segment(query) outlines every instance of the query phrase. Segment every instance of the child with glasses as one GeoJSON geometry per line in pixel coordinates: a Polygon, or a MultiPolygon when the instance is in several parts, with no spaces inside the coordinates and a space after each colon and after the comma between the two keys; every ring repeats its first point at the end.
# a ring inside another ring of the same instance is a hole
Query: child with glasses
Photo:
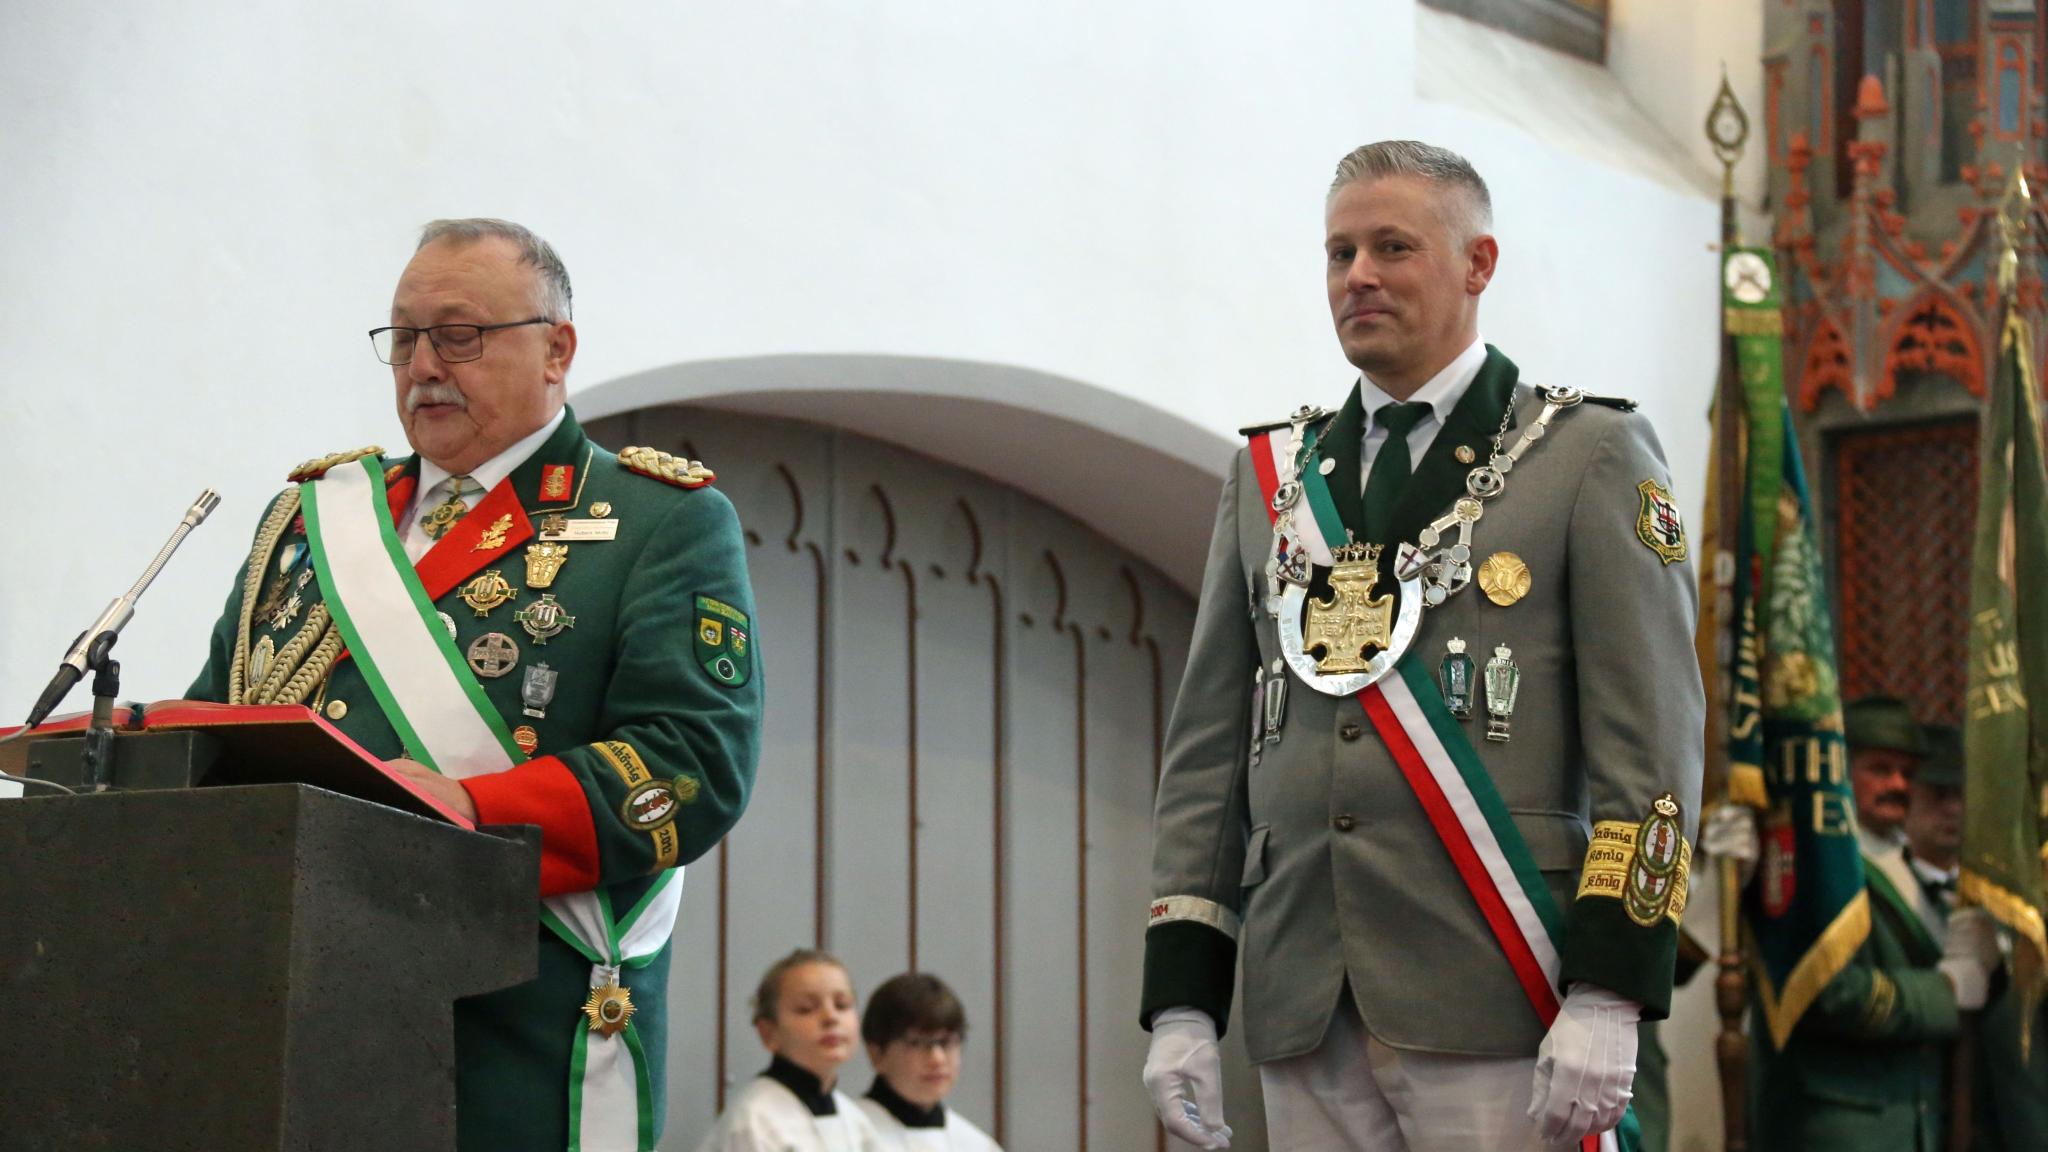
{"type": "Polygon", "coordinates": [[[860,1106],[880,1135],[880,1148],[895,1152],[1002,1152],[993,1139],[942,1103],[958,1081],[966,1027],[965,1012],[958,998],[944,982],[931,974],[913,972],[895,976],[875,990],[862,1021],[862,1035],[877,1076],[860,1106]]]}
{"type": "Polygon", "coordinates": [[[884,1148],[867,1116],[836,1087],[838,1069],[853,1055],[857,1019],[854,992],[846,969],[833,955],[822,951],[797,949],[771,966],[762,978],[753,1001],[753,1019],[759,1038],[772,1057],[768,1068],[742,1088],[698,1148],[698,1152],[880,1152],[884,1148]]]}

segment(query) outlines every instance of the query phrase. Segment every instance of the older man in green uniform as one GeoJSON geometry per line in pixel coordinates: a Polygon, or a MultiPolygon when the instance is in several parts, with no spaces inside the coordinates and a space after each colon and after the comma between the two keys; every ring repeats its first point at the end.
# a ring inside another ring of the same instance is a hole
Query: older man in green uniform
{"type": "MultiPolygon", "coordinates": [[[[1945,1107],[1944,1078],[1950,1044],[1959,1033],[1959,1012],[1983,1007],[1997,952],[1990,921],[1980,910],[1964,909],[1947,916],[1946,932],[1931,929],[1919,910],[1923,892],[1906,853],[1903,831],[1912,777],[1929,750],[1925,735],[1905,703],[1887,696],[1851,701],[1843,711],[1870,911],[1870,934],[1853,959],[1824,987],[1779,1053],[1759,1052],[1751,1063],[1757,1148],[1795,1152],[1843,1149],[1933,1152],[1941,1147],[1945,1107]]],[[[1759,1019],[1752,1028],[1753,1038],[1768,1034],[1759,1019]]]]}
{"type": "Polygon", "coordinates": [[[463,1150],[652,1149],[662,1127],[668,954],[684,865],[709,850],[740,817],[759,752],[762,694],[740,524],[704,466],[646,448],[610,453],[588,439],[565,404],[565,379],[577,347],[567,272],[551,247],[524,227],[497,220],[444,220],[428,225],[393,297],[390,324],[370,333],[376,353],[392,370],[399,416],[415,455],[385,459],[375,447],[302,464],[267,511],[213,633],[208,661],[188,695],[232,704],[303,703],[449,807],[483,824],[533,824],[543,830],[536,981],[457,1004],[457,1131],[463,1150]]]}

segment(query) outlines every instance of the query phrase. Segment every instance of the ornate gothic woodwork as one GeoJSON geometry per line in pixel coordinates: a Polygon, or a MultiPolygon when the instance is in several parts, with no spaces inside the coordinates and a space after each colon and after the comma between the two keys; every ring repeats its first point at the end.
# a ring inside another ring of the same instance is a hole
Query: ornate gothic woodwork
{"type": "Polygon", "coordinates": [[[1841,671],[1845,699],[1874,694],[1894,695],[1912,702],[1923,720],[1959,723],[1967,669],[1967,623],[1969,596],[1969,534],[1977,493],[1975,422],[1955,422],[1845,433],[1834,438],[1835,496],[1838,509],[1837,607],[1845,623],[1841,671]]]}
{"type": "MultiPolygon", "coordinates": [[[[1975,408],[1995,370],[1999,236],[1995,213],[2017,164],[2037,189],[2048,184],[2048,97],[2043,94],[2043,49],[2048,0],[1776,0],[1765,5],[1764,92],[1768,197],[1786,304],[1785,383],[1810,464],[1832,479],[1816,487],[1832,540],[1844,688],[1848,696],[1887,691],[1909,699],[1929,718],[1954,719],[1962,699],[1968,564],[1974,515],[1975,408]]],[[[2048,226],[2038,193],[2022,253],[2017,306],[2040,329],[2045,318],[2041,255],[2048,226]]]]}

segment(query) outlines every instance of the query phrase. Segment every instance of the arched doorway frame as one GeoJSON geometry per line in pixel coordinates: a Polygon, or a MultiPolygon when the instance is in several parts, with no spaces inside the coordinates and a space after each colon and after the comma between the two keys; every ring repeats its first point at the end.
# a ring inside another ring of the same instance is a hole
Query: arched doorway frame
{"type": "Polygon", "coordinates": [[[1236,441],[1170,411],[1090,383],[1021,366],[952,359],[880,354],[779,354],[673,363],[608,380],[577,391],[571,400],[584,421],[665,405],[687,403],[738,412],[787,417],[844,428],[974,472],[1018,489],[1080,520],[1153,564],[1191,594],[1198,591],[1221,481],[1236,441]]]}

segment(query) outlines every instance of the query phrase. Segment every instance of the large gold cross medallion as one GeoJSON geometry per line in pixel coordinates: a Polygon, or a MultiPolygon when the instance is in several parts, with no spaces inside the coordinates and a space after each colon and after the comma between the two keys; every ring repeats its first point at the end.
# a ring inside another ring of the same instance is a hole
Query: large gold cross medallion
{"type": "Polygon", "coordinates": [[[430,539],[438,540],[452,525],[464,517],[468,510],[466,503],[458,495],[451,495],[448,499],[432,508],[420,518],[419,523],[430,539]]]}
{"type": "Polygon", "coordinates": [[[1304,651],[1324,650],[1316,663],[1317,672],[1331,675],[1368,671],[1367,647],[1385,650],[1390,646],[1395,601],[1392,593],[1376,596],[1380,545],[1352,544],[1331,550],[1334,564],[1329,577],[1330,597],[1307,599],[1302,646],[1304,651]]]}

